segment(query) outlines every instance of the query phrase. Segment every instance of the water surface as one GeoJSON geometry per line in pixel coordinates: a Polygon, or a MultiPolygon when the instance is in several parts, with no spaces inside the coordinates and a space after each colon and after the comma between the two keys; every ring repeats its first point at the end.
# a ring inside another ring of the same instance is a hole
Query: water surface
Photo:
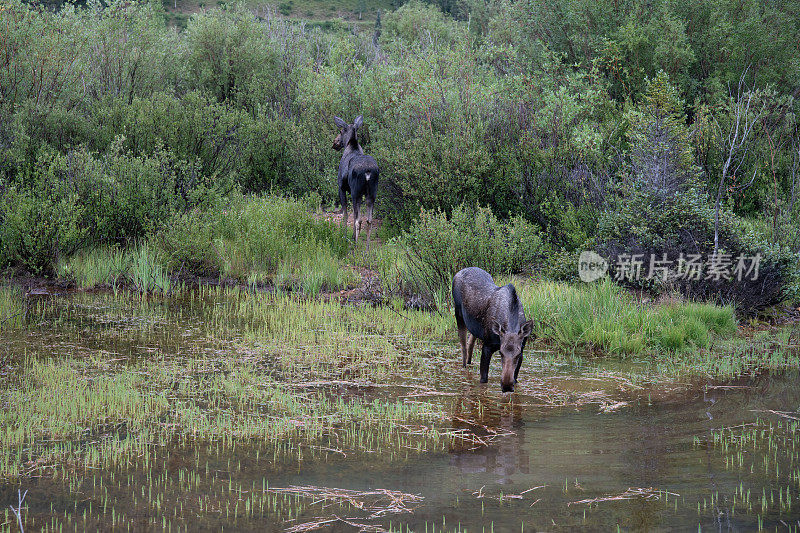
{"type": "MultiPolygon", "coordinates": [[[[412,379],[397,386],[323,386],[332,395],[397,399],[434,404],[446,414],[436,427],[470,433],[471,439],[454,438],[415,448],[413,438],[389,458],[369,442],[358,450],[340,449],[333,438],[319,445],[287,444],[283,451],[245,440],[228,442],[177,442],[157,451],[147,468],[139,463],[50,475],[46,472],[0,483],[0,505],[17,505],[18,489],[27,490],[25,527],[76,530],[112,529],[327,531],[398,529],[420,531],[614,530],[712,530],[795,529],[800,525],[800,474],[794,452],[800,397],[797,369],[752,373],[728,383],[694,377],[671,382],[633,382],[625,376],[629,361],[561,359],[558,363],[534,351],[528,353],[517,394],[501,395],[493,366],[489,387],[477,383],[477,368],[461,371],[456,344],[434,340],[413,356],[429,358],[424,387],[412,379]],[[393,509],[375,490],[404,492],[409,498],[393,509]]],[[[0,346],[6,386],[11,386],[15,364],[27,358],[99,358],[123,365],[147,358],[222,358],[234,355],[247,324],[215,321],[214,306],[220,305],[220,295],[189,295],[165,299],[143,299],[100,292],[49,297],[29,306],[28,328],[4,334],[0,346]]],[[[17,521],[7,510],[2,528],[13,529],[17,521]]]]}

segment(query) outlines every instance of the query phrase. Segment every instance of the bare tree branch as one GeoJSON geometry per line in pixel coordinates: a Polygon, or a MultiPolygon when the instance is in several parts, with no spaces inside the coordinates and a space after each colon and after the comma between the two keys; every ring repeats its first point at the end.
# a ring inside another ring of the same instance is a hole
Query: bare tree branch
{"type": "MultiPolygon", "coordinates": [[[[756,112],[750,111],[755,94],[753,89],[746,87],[746,78],[749,65],[741,75],[735,95],[731,94],[733,121],[727,132],[721,140],[724,158],[722,172],[718,185],[715,205],[714,226],[714,244],[713,253],[717,252],[719,245],[719,216],[721,205],[724,195],[726,182],[729,175],[736,175],[746,159],[754,140],[753,129],[767,106],[764,102],[756,112]]],[[[722,130],[719,136],[723,136],[722,130]]]]}

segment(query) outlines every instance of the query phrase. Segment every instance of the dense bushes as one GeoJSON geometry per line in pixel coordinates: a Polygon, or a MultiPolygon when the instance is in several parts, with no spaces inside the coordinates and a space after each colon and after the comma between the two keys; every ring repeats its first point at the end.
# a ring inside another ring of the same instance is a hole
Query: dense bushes
{"type": "Polygon", "coordinates": [[[87,233],[87,228],[80,228],[76,222],[80,212],[75,197],[52,198],[44,191],[31,192],[26,190],[19,190],[13,186],[5,192],[0,205],[3,215],[0,219],[0,263],[5,264],[17,264],[34,273],[50,274],[55,261],[60,255],[75,252],[81,245],[87,233]]]}
{"type": "MultiPolygon", "coordinates": [[[[462,204],[487,206],[499,221],[510,221],[498,233],[538,229],[555,256],[566,257],[594,241],[623,248],[628,234],[608,232],[634,187],[665,197],[693,187],[702,212],[719,188],[722,210],[762,224],[767,212],[771,222],[758,243],[747,240],[741,227],[732,225],[726,245],[729,250],[798,247],[798,149],[796,40],[790,39],[797,20],[782,2],[742,10],[732,0],[701,8],[659,1],[580,7],[564,0],[546,6],[539,2],[438,2],[449,14],[415,0],[384,16],[379,35],[366,25],[329,24],[325,29],[283,19],[267,8],[256,13],[239,4],[193,14],[184,32],[167,26],[159,5],[117,1],[83,8],[68,4],[56,12],[13,0],[0,10],[0,26],[5,27],[0,56],[0,264],[50,274],[58,259],[80,250],[146,238],[180,226],[188,233],[170,253],[185,249],[184,267],[239,277],[254,266],[292,280],[310,259],[273,262],[274,251],[246,249],[190,212],[198,206],[204,210],[232,193],[318,195],[326,205],[335,201],[337,155],[331,148],[334,115],[366,117],[361,140],[383,167],[378,213],[399,234],[419,218],[417,232],[448,231],[433,223],[431,212],[458,219],[462,204]],[[730,181],[718,187],[725,159],[726,132],[736,123],[729,91],[744,73],[742,92],[756,96],[761,113],[750,117],[755,126],[730,181]],[[222,261],[223,241],[232,251],[222,261]],[[777,35],[774,19],[787,28],[777,35]]],[[[507,249],[490,245],[479,254],[491,269],[509,272],[507,249]]],[[[620,231],[659,224],[633,211],[620,231]]],[[[706,239],[707,218],[689,218],[706,239]]],[[[450,272],[469,259],[450,253],[450,272]]],[[[719,294],[722,289],[711,287],[701,294],[719,294]]],[[[762,301],[774,301],[778,288],[762,301]]],[[[325,269],[333,276],[333,258],[325,269]]]]}
{"type": "Polygon", "coordinates": [[[120,150],[124,138],[118,138],[104,157],[78,148],[63,154],[43,148],[33,165],[17,176],[17,181],[4,189],[0,202],[0,265],[17,264],[35,273],[51,274],[60,255],[70,255],[83,248],[90,248],[98,244],[124,243],[145,237],[159,228],[176,212],[209,202],[220,192],[195,181],[196,169],[189,163],[177,159],[169,152],[160,149],[149,155],[135,156],[120,150]]]}
{"type": "Polygon", "coordinates": [[[620,202],[616,210],[607,212],[601,221],[598,233],[598,250],[611,261],[613,274],[628,285],[659,291],[678,289],[684,295],[703,301],[710,300],[733,305],[741,312],[750,313],[778,302],[786,295],[784,291],[796,272],[798,259],[792,253],[777,246],[766,245],[753,235],[748,235],[740,221],[728,212],[722,212],[718,249],[714,249],[714,212],[708,201],[691,188],[684,193],[666,197],[648,190],[634,191],[620,202]],[[681,267],[678,260],[683,256],[687,261],[691,255],[699,257],[701,266],[696,279],[687,274],[689,267],[681,267]],[[631,266],[630,261],[636,255],[642,262],[639,276],[627,276],[623,270],[631,266]],[[655,261],[668,260],[666,279],[663,271],[650,272],[651,256],[655,261]],[[758,270],[750,271],[752,264],[751,258],[759,254],[758,270]],[[734,271],[740,257],[746,258],[741,273],[734,271]],[[719,259],[717,263],[720,274],[714,274],[713,265],[715,251],[719,259]]]}

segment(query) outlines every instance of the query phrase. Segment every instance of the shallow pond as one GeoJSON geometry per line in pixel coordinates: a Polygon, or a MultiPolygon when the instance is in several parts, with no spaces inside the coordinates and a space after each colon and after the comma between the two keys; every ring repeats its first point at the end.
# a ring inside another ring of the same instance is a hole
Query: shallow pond
{"type": "MultiPolygon", "coordinates": [[[[493,366],[488,387],[477,383],[477,369],[461,370],[453,332],[443,337],[403,344],[408,357],[425,358],[421,373],[368,381],[328,379],[315,386],[326,396],[427,405],[436,411],[438,419],[398,420],[382,445],[365,434],[349,440],[334,431],[315,441],[265,441],[233,435],[197,440],[185,434],[157,442],[151,455],[122,454],[111,463],[50,469],[44,463],[0,484],[2,529],[16,529],[17,519],[8,506],[18,506],[18,490],[27,491],[22,516],[26,530],[164,529],[169,530],[379,531],[383,530],[444,531],[607,530],[710,530],[796,529],[800,524],[800,431],[800,387],[797,369],[751,373],[728,383],[692,377],[679,380],[633,379],[632,362],[559,357],[530,350],[516,394],[501,395],[493,366]]],[[[221,320],[215,310],[230,294],[212,292],[151,300],[105,293],[81,293],[48,297],[29,304],[26,328],[3,333],[0,349],[5,413],[17,409],[9,394],[28,359],[95,360],[94,370],[135,364],[138,360],[179,358],[217,361],[240,356],[246,332],[253,325],[239,316],[221,320]]],[[[115,422],[113,427],[88,427],[82,442],[86,450],[109,435],[128,431],[125,423],[115,422]]],[[[272,379],[284,379],[279,361],[255,367],[272,379]]]]}

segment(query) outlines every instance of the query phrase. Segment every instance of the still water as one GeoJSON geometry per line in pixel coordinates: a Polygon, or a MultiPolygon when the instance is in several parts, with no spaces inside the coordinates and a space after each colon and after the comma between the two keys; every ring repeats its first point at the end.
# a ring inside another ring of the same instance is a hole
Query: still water
{"type": "MultiPolygon", "coordinates": [[[[752,373],[728,383],[696,378],[638,386],[622,378],[607,377],[609,367],[623,368],[629,363],[611,361],[552,364],[530,352],[516,394],[500,395],[497,383],[478,385],[475,371],[461,371],[455,346],[443,348],[432,364],[439,374],[434,388],[411,394],[403,388],[348,390],[344,394],[407,397],[408,401],[438,402],[448,414],[440,426],[445,429],[470,429],[473,439],[455,439],[428,451],[413,450],[390,461],[373,450],[339,450],[331,443],[301,457],[283,457],[243,442],[231,447],[205,443],[177,446],[149,467],[120,465],[51,476],[44,473],[0,482],[0,503],[4,509],[17,505],[18,490],[27,490],[24,518],[26,530],[351,531],[553,531],[557,530],[712,531],[792,530],[800,526],[800,474],[794,447],[800,454],[800,385],[796,368],[776,373],[752,373]]],[[[236,331],[222,334],[207,327],[215,301],[187,298],[143,303],[101,293],[52,297],[36,308],[39,315],[25,330],[3,335],[0,353],[7,363],[21,357],[97,357],[97,349],[110,358],[137,358],[174,353],[196,356],[225,353],[236,331]]],[[[3,530],[18,530],[16,517],[8,511],[0,517],[3,530]]],[[[14,380],[4,371],[5,387],[14,380]]]]}

